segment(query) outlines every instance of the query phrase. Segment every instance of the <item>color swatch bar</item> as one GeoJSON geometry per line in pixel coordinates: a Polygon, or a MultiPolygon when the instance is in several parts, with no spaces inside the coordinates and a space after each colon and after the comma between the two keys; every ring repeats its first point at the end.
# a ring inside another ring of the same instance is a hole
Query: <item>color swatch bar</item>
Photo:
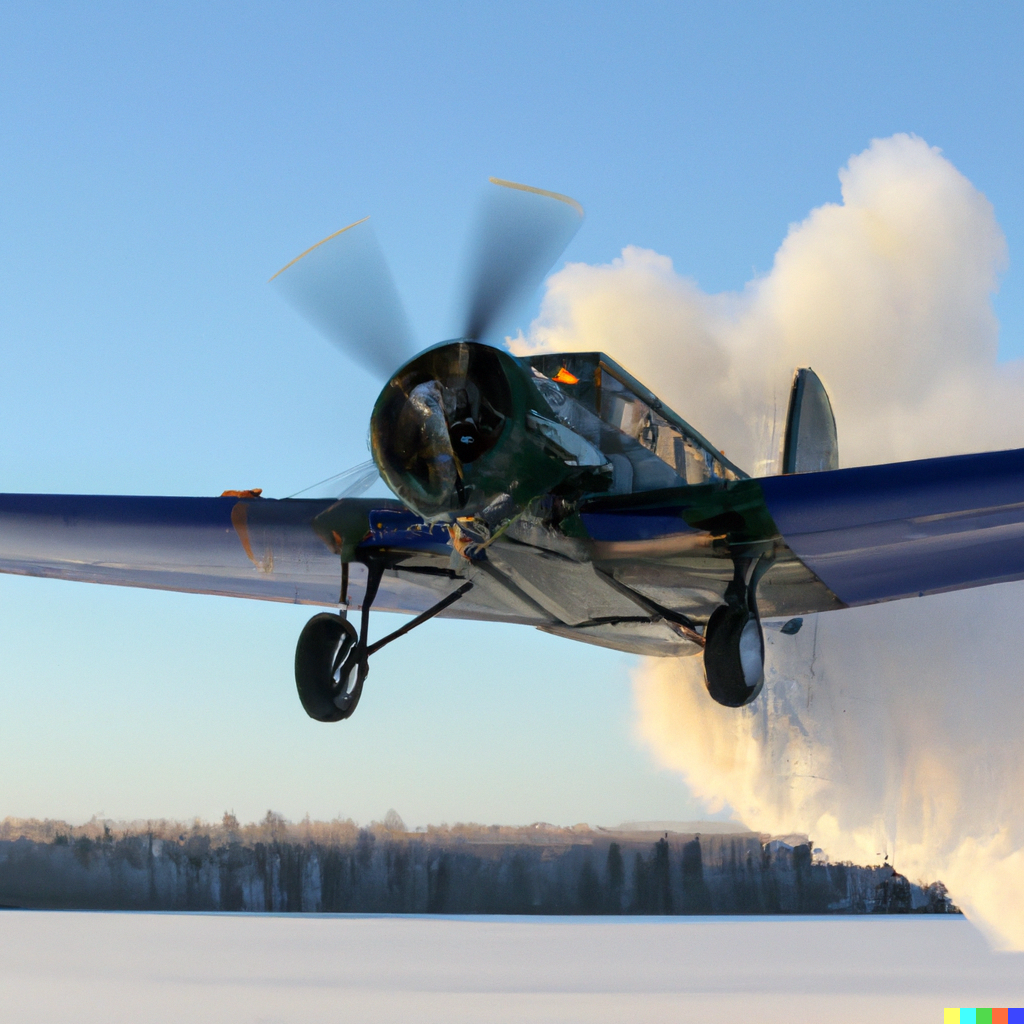
{"type": "Polygon", "coordinates": [[[945,1008],[944,1013],[943,1024],[1024,1024],[1024,1008],[945,1008]]]}

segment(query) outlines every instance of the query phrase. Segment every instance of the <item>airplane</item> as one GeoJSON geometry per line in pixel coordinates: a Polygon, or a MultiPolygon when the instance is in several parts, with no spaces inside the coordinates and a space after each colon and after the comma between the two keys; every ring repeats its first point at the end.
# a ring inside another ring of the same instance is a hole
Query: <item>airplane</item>
{"type": "Polygon", "coordinates": [[[374,653],[437,615],[529,625],[557,636],[643,656],[702,656],[707,693],[720,704],[737,709],[755,700],[764,685],[764,620],[786,620],[781,632],[796,633],[805,615],[1024,578],[1024,449],[840,469],[835,418],[823,383],[809,366],[794,373],[778,474],[749,476],[605,352],[515,355],[495,342],[505,318],[536,291],[581,224],[584,210],[567,196],[493,178],[468,280],[462,335],[417,352],[393,282],[367,220],[342,229],[301,254],[271,279],[311,322],[384,383],[369,420],[372,463],[340,497],[270,499],[258,489],[227,491],[216,497],[0,494],[0,572],[321,606],[302,630],[295,652],[295,681],[302,708],[317,722],[346,720],[358,704],[374,653]],[[413,615],[402,627],[370,643],[370,609],[413,615]],[[378,474],[395,497],[360,497],[378,474]]]}

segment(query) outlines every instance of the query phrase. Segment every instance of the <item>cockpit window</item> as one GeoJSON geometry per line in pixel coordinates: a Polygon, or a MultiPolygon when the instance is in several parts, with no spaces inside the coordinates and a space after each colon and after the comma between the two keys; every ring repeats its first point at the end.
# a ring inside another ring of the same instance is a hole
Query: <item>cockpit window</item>
{"type": "Polygon", "coordinates": [[[547,386],[541,388],[552,407],[571,426],[605,451],[615,464],[617,455],[626,457],[633,480],[628,485],[618,484],[615,489],[636,491],[683,484],[696,484],[739,479],[746,475],[721,455],[700,435],[603,353],[572,353],[525,357],[522,362],[544,378],[547,386]],[[603,434],[600,438],[588,436],[595,431],[580,429],[587,412],[619,436],[603,434]],[[553,402],[549,389],[556,389],[566,400],[553,402]],[[651,456],[672,473],[667,474],[652,463],[651,456]]]}

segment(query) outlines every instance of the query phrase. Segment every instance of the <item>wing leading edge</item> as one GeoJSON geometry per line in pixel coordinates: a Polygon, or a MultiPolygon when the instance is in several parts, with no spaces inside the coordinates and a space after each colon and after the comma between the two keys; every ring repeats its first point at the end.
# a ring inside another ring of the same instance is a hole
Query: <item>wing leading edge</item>
{"type": "MultiPolygon", "coordinates": [[[[314,605],[360,608],[365,590],[366,568],[356,559],[361,546],[395,553],[396,568],[386,573],[373,608],[417,615],[460,584],[446,568],[451,554],[447,531],[430,530],[397,502],[377,499],[311,500],[291,499],[7,494],[0,496],[0,572],[116,585],[314,605]]],[[[451,616],[538,624],[549,620],[537,610],[480,586],[444,614],[451,616]]]]}

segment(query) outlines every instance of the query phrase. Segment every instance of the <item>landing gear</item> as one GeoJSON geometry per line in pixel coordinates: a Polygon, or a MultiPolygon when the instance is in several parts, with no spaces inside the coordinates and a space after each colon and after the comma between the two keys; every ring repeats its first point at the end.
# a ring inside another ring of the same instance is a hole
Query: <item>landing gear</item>
{"type": "Polygon", "coordinates": [[[764,684],[764,640],[756,608],[755,591],[757,581],[767,567],[766,560],[737,559],[734,579],[725,593],[726,603],[715,610],[705,628],[704,666],[706,687],[711,697],[718,703],[728,707],[740,707],[755,700],[764,684]]]}
{"type": "Polygon", "coordinates": [[[719,606],[712,615],[705,632],[704,665],[706,686],[711,697],[718,703],[728,707],[740,707],[753,701],[759,694],[764,682],[763,664],[764,654],[763,636],[756,612],[745,608],[735,609],[728,606],[719,606]]]}
{"type": "Polygon", "coordinates": [[[367,564],[368,574],[362,605],[359,633],[344,616],[321,612],[309,620],[300,635],[295,654],[295,678],[300,701],[309,717],[322,722],[335,722],[351,717],[360,698],[369,669],[368,660],[370,655],[439,613],[457,601],[473,587],[472,582],[466,582],[408,623],[373,644],[368,644],[369,614],[386,567],[384,563],[375,559],[367,564]]]}
{"type": "Polygon", "coordinates": [[[307,714],[317,721],[332,722],[341,720],[350,716],[359,700],[365,675],[361,673],[356,630],[347,620],[336,614],[320,613],[312,617],[300,633],[295,656],[295,677],[300,700],[307,714]]]}

